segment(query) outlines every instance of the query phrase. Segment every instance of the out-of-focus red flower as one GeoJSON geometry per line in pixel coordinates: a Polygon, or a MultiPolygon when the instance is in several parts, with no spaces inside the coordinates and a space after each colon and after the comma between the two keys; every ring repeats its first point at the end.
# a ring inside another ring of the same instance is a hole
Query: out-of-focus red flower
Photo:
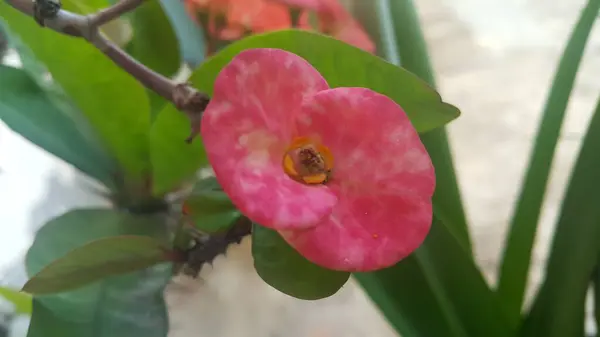
{"type": "Polygon", "coordinates": [[[188,11],[194,18],[198,12],[204,12],[208,14],[208,29],[210,34],[224,40],[234,40],[239,38],[248,31],[259,33],[262,32],[288,28],[291,26],[289,11],[287,6],[266,0],[186,0],[185,3],[188,11]],[[223,20],[222,25],[217,24],[219,19],[223,20]]]}
{"type": "Polygon", "coordinates": [[[198,12],[203,12],[208,14],[207,30],[210,35],[223,40],[233,40],[238,39],[248,32],[259,33],[292,27],[292,21],[289,8],[295,8],[301,11],[297,28],[311,30],[315,29],[350,44],[370,52],[374,52],[375,48],[374,44],[361,26],[338,0],[185,0],[186,8],[192,17],[196,17],[198,12]],[[316,28],[310,25],[310,14],[315,14],[318,22],[316,28]]]}
{"type": "Polygon", "coordinates": [[[302,9],[303,11],[300,21],[300,28],[311,28],[309,21],[309,16],[311,12],[316,13],[318,21],[318,30],[324,33],[332,36],[340,40],[370,52],[375,52],[375,46],[373,42],[361,26],[338,0],[270,0],[281,3],[291,7],[302,9]]]}

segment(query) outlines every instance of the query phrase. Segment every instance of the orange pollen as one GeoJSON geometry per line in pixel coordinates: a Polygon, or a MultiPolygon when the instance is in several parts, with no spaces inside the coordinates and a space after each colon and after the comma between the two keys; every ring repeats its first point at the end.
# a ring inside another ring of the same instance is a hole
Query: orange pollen
{"type": "Polygon", "coordinates": [[[311,185],[320,184],[324,184],[328,182],[330,178],[333,165],[333,156],[327,147],[306,137],[296,137],[285,153],[283,159],[283,169],[291,178],[302,183],[311,185]]]}
{"type": "Polygon", "coordinates": [[[375,239],[376,239],[380,236],[378,234],[374,234],[371,236],[375,239]]]}

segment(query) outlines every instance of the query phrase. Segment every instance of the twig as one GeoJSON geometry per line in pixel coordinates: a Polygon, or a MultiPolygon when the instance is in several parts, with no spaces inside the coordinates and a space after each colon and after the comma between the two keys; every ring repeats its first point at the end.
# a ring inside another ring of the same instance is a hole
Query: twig
{"type": "Polygon", "coordinates": [[[190,120],[192,132],[185,142],[191,142],[198,132],[200,116],[209,102],[209,97],[195,89],[188,83],[178,83],[146,67],[101,34],[99,27],[140,6],[145,0],[123,0],[112,6],[88,15],[81,15],[61,9],[49,15],[38,9],[48,4],[50,0],[6,0],[8,4],[25,14],[33,17],[42,25],[59,33],[85,39],[101,51],[117,65],[126,71],[143,85],[173,103],[176,107],[187,115],[190,120]]]}

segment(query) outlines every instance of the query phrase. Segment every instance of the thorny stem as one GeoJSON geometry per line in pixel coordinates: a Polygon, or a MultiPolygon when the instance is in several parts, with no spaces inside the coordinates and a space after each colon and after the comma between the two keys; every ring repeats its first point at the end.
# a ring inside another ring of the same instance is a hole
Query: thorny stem
{"type": "MultiPolygon", "coordinates": [[[[171,102],[181,111],[185,113],[190,120],[192,132],[185,142],[191,142],[199,130],[200,118],[209,101],[208,96],[192,87],[189,83],[178,83],[148,68],[136,60],[118,46],[109,40],[100,33],[99,27],[140,6],[145,0],[122,0],[114,5],[89,15],[81,15],[61,9],[56,15],[50,18],[42,18],[44,26],[62,34],[83,38],[95,46],[117,65],[126,71],[143,85],[171,102]]],[[[34,17],[35,13],[34,4],[31,0],[6,0],[8,4],[25,14],[34,17]]],[[[39,1],[49,1],[47,0],[35,0],[39,1]]]]}
{"type": "Polygon", "coordinates": [[[239,243],[247,236],[251,234],[252,226],[252,222],[247,218],[242,216],[226,231],[220,233],[216,233],[197,238],[194,246],[186,251],[182,255],[184,264],[182,270],[184,274],[194,277],[198,276],[203,266],[207,263],[212,264],[215,258],[222,254],[225,254],[229,246],[235,243],[239,243]]]}

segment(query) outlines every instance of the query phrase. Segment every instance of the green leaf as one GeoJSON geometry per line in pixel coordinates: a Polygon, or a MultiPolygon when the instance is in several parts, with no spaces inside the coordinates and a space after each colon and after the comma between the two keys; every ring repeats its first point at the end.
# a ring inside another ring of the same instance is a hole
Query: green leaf
{"type": "MultiPolygon", "coordinates": [[[[546,268],[546,277],[533,303],[532,308],[524,324],[522,336],[533,337],[577,336],[581,329],[581,323],[585,316],[585,301],[589,286],[589,281],[597,264],[600,253],[600,207],[598,207],[597,188],[600,184],[600,104],[600,98],[585,136],[569,182],[561,208],[546,268]]],[[[598,5],[591,14],[594,19],[600,6],[600,1],[595,1],[598,5]]]]}
{"type": "MultiPolygon", "coordinates": [[[[0,2],[0,15],[8,24],[10,28],[28,47],[22,46],[19,51],[24,60],[37,58],[47,67],[53,78],[64,90],[87,118],[98,133],[108,149],[130,176],[138,178],[148,170],[147,136],[150,125],[149,102],[144,88],[132,77],[117,66],[105,55],[83,39],[74,38],[41,27],[30,17],[16,10],[4,2],[0,2]]],[[[94,11],[107,5],[105,0],[91,0],[84,2],[69,0],[62,0],[63,8],[79,13],[79,7],[85,7],[85,12],[94,11]]]]}
{"type": "Polygon", "coordinates": [[[242,215],[233,204],[227,195],[222,190],[216,190],[218,184],[214,178],[200,181],[195,187],[193,193],[186,199],[185,204],[187,215],[193,222],[196,228],[201,231],[207,233],[219,232],[228,228],[242,215]]]}
{"type": "MultiPolygon", "coordinates": [[[[453,106],[442,102],[439,94],[416,76],[369,53],[332,38],[311,32],[294,30],[282,30],[275,32],[252,36],[233,43],[202,64],[193,74],[190,79],[191,83],[201,91],[212,94],[214,81],[221,69],[226,65],[241,51],[252,48],[279,48],[295,53],[309,61],[327,80],[332,87],[366,87],[390,97],[403,107],[417,130],[423,132],[445,124],[457,117],[461,113],[453,106]]],[[[160,194],[168,191],[182,181],[191,177],[207,160],[200,140],[196,140],[191,147],[182,141],[189,135],[190,128],[188,119],[173,107],[169,106],[159,114],[151,133],[151,155],[154,173],[155,193],[160,194]]]]}
{"type": "MultiPolygon", "coordinates": [[[[68,333],[65,328],[70,326],[80,332],[79,336],[95,336],[99,337],[130,336],[164,337],[168,330],[166,307],[162,294],[171,274],[171,265],[161,264],[153,267],[119,276],[113,276],[75,290],[61,293],[34,297],[35,301],[42,305],[39,311],[34,303],[32,323],[28,337],[49,337],[43,333],[46,328],[50,329],[55,325],[51,321],[56,320],[60,329],[52,336],[63,337],[59,332],[68,333]],[[49,313],[54,319],[48,318],[49,313]]],[[[87,242],[120,235],[144,235],[168,244],[168,234],[161,216],[143,216],[106,209],[81,209],[69,212],[50,221],[39,230],[31,247],[26,255],[26,267],[30,276],[38,273],[48,264],[87,242]]]]}
{"type": "MultiPolygon", "coordinates": [[[[161,195],[170,191],[177,187],[187,179],[193,179],[196,172],[202,167],[208,165],[208,160],[201,141],[197,139],[190,144],[184,142],[190,132],[190,123],[186,116],[171,105],[168,105],[159,113],[151,128],[149,141],[150,147],[150,159],[152,164],[153,176],[153,193],[156,195],[161,195]]],[[[194,81],[191,82],[196,85],[194,81]]]]}
{"type": "MultiPolygon", "coordinates": [[[[129,15],[130,21],[133,28],[133,37],[127,49],[130,54],[144,65],[161,74],[170,77],[176,73],[181,64],[178,41],[167,17],[164,12],[160,0],[151,0],[144,3],[129,15]]],[[[158,113],[168,103],[163,97],[150,90],[147,90],[153,112],[158,113]]]]}
{"type": "MultiPolygon", "coordinates": [[[[594,297],[594,316],[596,324],[597,330],[599,326],[600,328],[600,268],[598,264],[595,271],[592,275],[592,281],[594,297]]],[[[597,260],[600,262],[600,259],[597,260]]]]}
{"type": "Polygon", "coordinates": [[[56,315],[38,299],[33,299],[33,313],[29,326],[27,337],[70,337],[93,336],[87,328],[86,330],[86,322],[81,322],[73,321],[63,317],[56,315]]]}
{"type": "Polygon", "coordinates": [[[282,237],[275,231],[255,224],[252,230],[252,251],[255,269],[260,277],[267,283],[281,292],[299,299],[314,300],[325,298],[335,294],[349,279],[350,273],[330,270],[323,268],[308,261],[284,241],[282,237]]]}
{"type": "Polygon", "coordinates": [[[52,296],[34,298],[33,305],[33,312],[27,337],[77,337],[86,336],[103,337],[126,336],[167,337],[168,329],[167,309],[162,296],[164,285],[169,280],[170,268],[160,266],[143,272],[135,273],[126,278],[120,278],[103,285],[95,298],[83,298],[75,304],[63,301],[52,296]],[[77,310],[81,311],[71,315],[64,315],[65,312],[72,312],[77,310]]]}
{"type": "Polygon", "coordinates": [[[179,44],[169,21],[163,10],[160,0],[149,0],[131,13],[130,19],[133,29],[133,37],[128,48],[129,53],[142,63],[160,74],[170,77],[176,73],[180,66],[179,44]]]}
{"type": "Polygon", "coordinates": [[[537,134],[529,164],[512,220],[503,256],[500,270],[498,291],[506,306],[507,311],[515,321],[519,318],[525,293],[533,245],[546,190],[551,167],[569,99],[584,50],[591,30],[600,7],[600,0],[591,0],[584,9],[565,49],[557,70],[544,110],[541,124],[537,134]]]}
{"type": "Polygon", "coordinates": [[[436,217],[429,234],[422,246],[407,258],[392,267],[377,272],[354,274],[369,295],[382,310],[386,318],[399,333],[406,337],[419,336],[469,337],[474,336],[499,337],[513,336],[515,326],[508,323],[495,293],[491,291],[470,255],[445,224],[436,217]]]}
{"type": "Polygon", "coordinates": [[[4,287],[0,287],[0,297],[12,303],[14,306],[15,313],[19,314],[30,315],[32,311],[32,299],[30,295],[14,290],[4,287]]]}
{"type": "Polygon", "coordinates": [[[283,30],[275,32],[252,36],[231,44],[201,65],[193,74],[192,79],[197,88],[212,95],[214,81],[221,69],[231,61],[237,54],[246,49],[257,48],[278,48],[292,52],[304,58],[314,66],[326,79],[331,87],[366,87],[390,97],[403,107],[416,129],[420,132],[424,132],[446,124],[457,117],[460,113],[457,108],[442,101],[440,96],[437,92],[416,76],[402,68],[393,65],[367,52],[330,37],[306,31],[294,30],[283,30]]]}
{"type": "Polygon", "coordinates": [[[454,168],[454,164],[446,130],[441,128],[421,135],[421,139],[425,146],[431,158],[435,169],[436,177],[436,189],[432,199],[434,204],[438,207],[438,213],[448,220],[448,224],[449,228],[456,237],[467,252],[472,255],[472,248],[468,225],[465,214],[461,195],[454,168]]]}
{"type": "Polygon", "coordinates": [[[85,119],[81,115],[59,91],[49,83],[37,82],[27,71],[0,65],[0,119],[11,129],[45,150],[71,164],[79,170],[108,185],[111,183],[111,173],[116,171],[116,165],[100,145],[96,136],[85,119]]]}
{"type": "Polygon", "coordinates": [[[0,59],[4,59],[6,53],[8,49],[8,45],[7,36],[6,37],[7,32],[5,31],[3,26],[0,21],[0,59]]]}
{"type": "Polygon", "coordinates": [[[168,261],[168,248],[154,238],[142,236],[116,236],[96,240],[76,248],[48,265],[38,273],[33,276],[23,287],[23,291],[35,295],[50,294],[74,289],[103,279],[112,276],[147,268],[156,264],[168,261]]]}

